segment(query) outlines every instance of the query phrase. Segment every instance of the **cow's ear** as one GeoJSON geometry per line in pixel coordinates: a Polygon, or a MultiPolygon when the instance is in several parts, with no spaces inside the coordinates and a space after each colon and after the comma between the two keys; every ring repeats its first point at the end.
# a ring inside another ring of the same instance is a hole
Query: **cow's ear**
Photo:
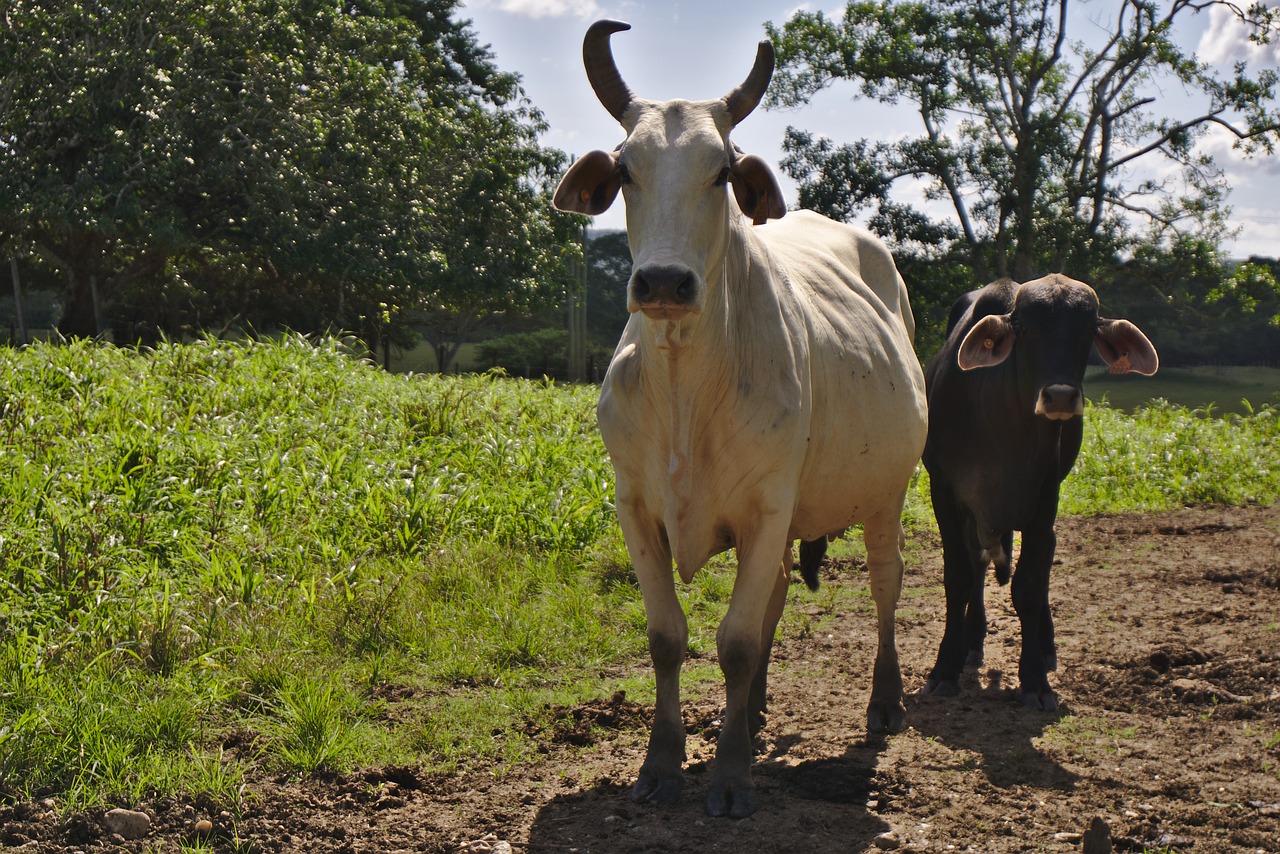
{"type": "Polygon", "coordinates": [[[772,171],[763,159],[755,155],[745,155],[736,157],[730,171],[730,179],[736,201],[743,212],[757,225],[762,224],[768,219],[781,218],[786,212],[781,189],[772,171]]]}
{"type": "Polygon", "coordinates": [[[1134,372],[1149,376],[1156,374],[1159,364],[1158,354],[1149,340],[1137,326],[1126,320],[1120,319],[1115,320],[1100,318],[1094,339],[1094,343],[1100,355],[1110,365],[1110,374],[1121,374],[1134,372]]]}
{"type": "Polygon", "coordinates": [[[1011,352],[1015,341],[1015,331],[1008,315],[989,315],[984,317],[970,330],[961,343],[957,356],[957,364],[964,371],[997,365],[1006,360],[1011,352]]]}
{"type": "Polygon", "coordinates": [[[553,200],[555,207],[561,211],[585,214],[593,216],[603,213],[611,206],[621,186],[615,155],[597,150],[580,157],[568,170],[557,187],[553,200]]]}

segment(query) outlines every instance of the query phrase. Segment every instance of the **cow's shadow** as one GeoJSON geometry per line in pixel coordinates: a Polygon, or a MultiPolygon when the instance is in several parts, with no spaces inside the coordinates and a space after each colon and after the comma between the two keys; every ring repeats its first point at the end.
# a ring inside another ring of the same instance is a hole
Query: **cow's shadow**
{"type": "Polygon", "coordinates": [[[702,807],[710,777],[711,761],[686,763],[685,785],[680,802],[670,805],[635,804],[628,799],[629,779],[603,780],[591,788],[555,797],[540,809],[528,833],[529,852],[576,850],[584,852],[687,852],[732,850],[736,841],[743,852],[794,852],[798,847],[823,849],[824,840],[832,850],[864,850],[872,847],[874,839],[892,828],[872,810],[892,799],[876,769],[878,756],[886,741],[874,738],[851,745],[842,754],[797,761],[790,751],[805,740],[799,735],[783,734],[757,752],[752,772],[758,799],[757,813],[744,820],[709,818],[702,807]]]}
{"type": "Polygon", "coordinates": [[[955,697],[908,696],[908,722],[924,736],[935,739],[951,749],[972,752],[981,757],[978,765],[991,784],[999,788],[1027,785],[1063,791],[1072,790],[1078,779],[1077,775],[1064,768],[1035,746],[1033,739],[1043,735],[1046,729],[1071,713],[1064,703],[1055,711],[1038,711],[1021,706],[1004,673],[994,668],[966,669],[961,679],[961,693],[955,697]]]}

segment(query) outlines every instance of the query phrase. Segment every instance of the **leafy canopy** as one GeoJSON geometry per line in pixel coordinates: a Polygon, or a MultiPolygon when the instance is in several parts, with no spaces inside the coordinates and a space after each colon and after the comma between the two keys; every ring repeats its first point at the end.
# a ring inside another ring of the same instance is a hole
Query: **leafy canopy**
{"type": "Polygon", "coordinates": [[[771,106],[801,105],[838,80],[856,83],[860,97],[910,105],[919,116],[919,134],[899,140],[860,140],[840,144],[794,128],[787,130],[785,170],[800,182],[801,203],[844,219],[870,207],[874,225],[901,243],[937,253],[958,238],[979,281],[1006,274],[1025,281],[1037,269],[1091,270],[1095,259],[1111,257],[1142,222],[1150,239],[1176,239],[1190,232],[1216,241],[1227,233],[1226,184],[1214,161],[1196,147],[1211,127],[1226,128],[1244,151],[1271,153],[1280,137],[1280,114],[1274,109],[1276,70],[1251,71],[1241,62],[1225,76],[1174,42],[1174,23],[1192,13],[1217,8],[1231,12],[1261,42],[1272,36],[1277,10],[1222,2],[1128,0],[1088,11],[1094,22],[1087,42],[1070,34],[1073,21],[1069,0],[890,0],[886,2],[850,2],[838,20],[819,12],[799,12],[781,26],[766,25],[777,49],[780,70],[770,94],[771,106]],[[941,220],[892,199],[889,190],[904,177],[924,180],[928,199],[947,202],[955,216],[941,220]],[[1163,99],[1160,93],[1181,88],[1195,95],[1196,104],[1187,115],[1162,116],[1183,109],[1163,99]],[[1174,165],[1179,180],[1152,180],[1156,160],[1174,165]],[[1110,27],[1096,38],[1098,21],[1110,27]]]}

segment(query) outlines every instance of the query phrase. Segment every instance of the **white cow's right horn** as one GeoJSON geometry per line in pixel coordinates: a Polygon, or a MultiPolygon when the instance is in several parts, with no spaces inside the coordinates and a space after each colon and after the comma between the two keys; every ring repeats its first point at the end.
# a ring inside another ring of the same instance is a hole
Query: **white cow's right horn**
{"type": "Polygon", "coordinates": [[[613,33],[629,30],[631,26],[624,22],[613,20],[600,20],[590,26],[584,38],[583,47],[583,60],[587,77],[603,106],[619,122],[635,97],[620,75],[611,51],[610,38],[613,33]]]}

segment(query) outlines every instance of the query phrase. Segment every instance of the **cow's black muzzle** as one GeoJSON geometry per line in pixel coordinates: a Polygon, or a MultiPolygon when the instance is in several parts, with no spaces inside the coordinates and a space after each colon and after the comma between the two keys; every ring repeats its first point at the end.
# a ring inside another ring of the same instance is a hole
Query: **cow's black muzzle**
{"type": "Polygon", "coordinates": [[[688,266],[674,264],[649,264],[635,269],[630,279],[628,291],[628,311],[644,311],[648,314],[656,312],[665,313],[680,313],[699,310],[700,287],[698,275],[688,266]]]}

